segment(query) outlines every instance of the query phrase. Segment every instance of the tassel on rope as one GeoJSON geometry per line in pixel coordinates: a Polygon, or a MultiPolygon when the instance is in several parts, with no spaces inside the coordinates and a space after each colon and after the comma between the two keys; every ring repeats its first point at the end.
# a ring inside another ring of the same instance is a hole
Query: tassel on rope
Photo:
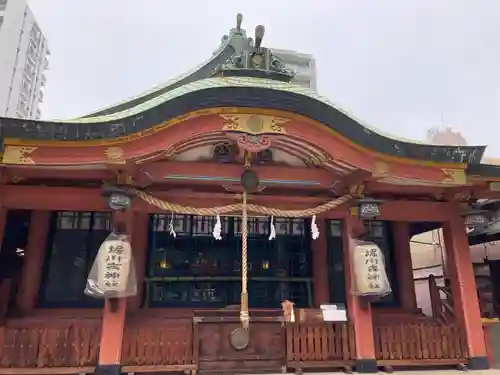
{"type": "Polygon", "coordinates": [[[276,229],[274,223],[274,216],[271,216],[270,225],[270,234],[268,238],[270,240],[272,240],[276,238],[276,229]]]}
{"type": "Polygon", "coordinates": [[[244,329],[249,329],[249,319],[248,302],[247,279],[247,244],[248,228],[247,205],[247,194],[246,190],[243,194],[242,226],[242,257],[241,261],[242,283],[240,309],[240,320],[244,329]]]}
{"type": "Polygon", "coordinates": [[[173,212],[171,215],[171,219],[169,223],[168,228],[169,233],[172,237],[176,238],[176,233],[174,227],[174,222],[175,216],[173,212]]]}
{"type": "Polygon", "coordinates": [[[220,216],[218,213],[216,216],[216,222],[214,226],[213,233],[213,237],[217,240],[222,240],[221,234],[222,230],[221,219],[220,221],[220,216]]]}
{"type": "Polygon", "coordinates": [[[313,240],[315,240],[319,238],[320,232],[319,234],[319,229],[316,223],[316,215],[313,215],[311,223],[311,235],[313,240]]]}

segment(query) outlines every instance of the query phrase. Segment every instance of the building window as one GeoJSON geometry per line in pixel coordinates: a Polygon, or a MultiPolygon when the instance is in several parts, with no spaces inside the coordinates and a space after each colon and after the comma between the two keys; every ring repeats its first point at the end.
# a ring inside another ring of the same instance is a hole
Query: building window
{"type": "Polygon", "coordinates": [[[74,212],[65,211],[53,213],[51,227],[46,250],[46,259],[44,267],[44,276],[39,295],[39,306],[44,307],[94,307],[102,305],[102,301],[94,299],[84,295],[84,290],[87,276],[101,244],[110,233],[110,214],[103,212],[74,212]]]}
{"type": "Polygon", "coordinates": [[[27,100],[23,99],[24,98],[19,98],[17,106],[17,109],[22,113],[27,114],[28,112],[28,104],[27,100]]]}
{"type": "Polygon", "coordinates": [[[23,93],[29,98],[31,94],[31,85],[27,80],[23,79],[22,81],[21,92],[23,93]]]}
{"type": "MultiPolygon", "coordinates": [[[[0,28],[1,28],[3,23],[4,17],[2,16],[0,16],[0,28]]],[[[0,6],[0,11],[1,9],[1,4],[0,6]]]]}
{"type": "Polygon", "coordinates": [[[35,65],[35,60],[36,62],[38,52],[37,51],[37,47],[35,43],[31,40],[30,40],[28,44],[28,48],[27,53],[28,56],[32,61],[35,65]]]}
{"type": "MultiPolygon", "coordinates": [[[[148,259],[146,273],[146,305],[153,307],[185,307],[200,308],[209,307],[216,308],[239,304],[241,289],[241,219],[236,217],[222,217],[222,240],[217,241],[211,236],[216,218],[185,215],[158,215],[150,216],[149,231],[148,259]],[[171,236],[169,225],[172,219],[176,237],[171,236]]],[[[250,218],[248,224],[248,247],[249,305],[253,308],[279,308],[282,301],[288,299],[294,302],[297,307],[310,307],[312,299],[312,279],[309,223],[301,219],[276,218],[276,240],[269,241],[269,218],[250,218]]]]}
{"type": "Polygon", "coordinates": [[[287,64],[289,68],[291,68],[294,72],[298,73],[302,73],[307,72],[310,70],[309,64],[308,62],[305,62],[301,63],[293,63],[287,64]]]}
{"type": "Polygon", "coordinates": [[[34,44],[38,44],[40,40],[41,32],[39,28],[38,28],[36,24],[34,24],[31,29],[30,34],[31,39],[36,43],[34,44]]]}
{"type": "Polygon", "coordinates": [[[28,59],[25,64],[24,72],[26,77],[32,80],[35,74],[35,67],[31,65],[31,64],[28,59]]]}
{"type": "MultiPolygon", "coordinates": [[[[5,10],[7,5],[7,2],[9,1],[5,0],[0,0],[0,11],[5,10]]],[[[1,27],[1,23],[0,21],[0,25],[1,27]]],[[[3,20],[3,17],[2,18],[3,20]]]]}

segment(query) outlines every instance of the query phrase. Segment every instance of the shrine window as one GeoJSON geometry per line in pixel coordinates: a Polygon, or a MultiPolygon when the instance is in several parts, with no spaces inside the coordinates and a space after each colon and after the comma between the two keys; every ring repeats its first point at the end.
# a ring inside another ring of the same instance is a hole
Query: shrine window
{"type": "Polygon", "coordinates": [[[39,295],[39,306],[44,307],[97,307],[102,305],[102,301],[94,299],[84,295],[84,290],[88,273],[97,254],[99,247],[109,234],[111,230],[111,218],[109,213],[103,212],[84,212],[63,211],[54,212],[52,216],[46,250],[46,259],[44,267],[44,274],[39,295]]]}
{"type": "MultiPolygon", "coordinates": [[[[157,215],[150,215],[149,234],[145,305],[153,307],[212,307],[217,308],[239,304],[241,289],[241,217],[221,217],[221,232],[222,240],[215,240],[212,233],[216,221],[216,217],[208,217],[184,215],[157,215]]],[[[312,293],[311,280],[311,256],[309,223],[301,219],[291,219],[277,218],[274,223],[276,235],[275,239],[269,241],[270,227],[270,217],[253,217],[248,219],[248,275],[249,305],[253,308],[279,308],[285,299],[293,300],[299,308],[311,306],[312,293]]]]}
{"type": "Polygon", "coordinates": [[[342,232],[342,222],[339,220],[327,220],[327,227],[328,265],[330,292],[330,302],[334,303],[345,304],[346,302],[346,288],[344,268],[342,232]]]}

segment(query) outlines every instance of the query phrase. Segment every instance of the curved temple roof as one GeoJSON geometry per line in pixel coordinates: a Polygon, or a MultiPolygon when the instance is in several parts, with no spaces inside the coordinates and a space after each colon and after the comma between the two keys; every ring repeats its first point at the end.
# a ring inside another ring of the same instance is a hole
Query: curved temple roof
{"type": "Polygon", "coordinates": [[[1,137],[33,141],[78,141],[111,139],[142,131],[192,111],[217,107],[248,107],[281,110],[302,115],[322,123],[352,141],[374,151],[390,155],[426,161],[469,164],[473,174],[500,175],[497,168],[479,164],[487,146],[446,146],[425,144],[399,139],[382,134],[356,119],[313,91],[290,83],[293,74],[271,51],[260,46],[265,29],[261,26],[257,26],[255,42],[241,28],[241,16],[238,15],[237,27],[231,30],[230,35],[224,37],[221,46],[211,59],[194,71],[142,95],[80,118],[63,121],[40,121],[6,118],[0,118],[1,137]]]}

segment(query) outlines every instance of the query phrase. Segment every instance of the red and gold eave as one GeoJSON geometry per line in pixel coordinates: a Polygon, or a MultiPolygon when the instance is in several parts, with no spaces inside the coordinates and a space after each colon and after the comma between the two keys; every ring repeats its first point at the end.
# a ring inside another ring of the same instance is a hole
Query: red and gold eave
{"type": "Polygon", "coordinates": [[[165,168],[171,173],[234,174],[229,166],[210,167],[206,164],[184,162],[167,162],[170,167],[161,167],[151,162],[161,159],[166,159],[198,147],[215,144],[229,136],[240,143],[243,134],[253,134],[270,143],[271,147],[302,159],[312,168],[296,168],[277,166],[258,167],[268,170],[268,175],[285,171],[287,175],[294,174],[319,179],[325,184],[333,184],[331,171],[336,175],[346,176],[358,171],[364,171],[370,175],[375,188],[402,191],[416,187],[420,192],[428,189],[468,185],[486,188],[488,182],[478,178],[468,178],[465,172],[466,164],[452,163],[441,163],[389,156],[361,146],[342,136],[323,124],[302,116],[288,112],[255,108],[229,108],[225,107],[194,111],[143,131],[121,138],[75,142],[53,141],[41,141],[33,142],[6,138],[3,159],[4,166],[15,168],[23,165],[26,174],[36,174],[35,170],[43,168],[47,178],[53,173],[68,173],[76,168],[80,177],[86,175],[100,177],[107,173],[100,170],[104,166],[139,165],[151,175],[165,173],[165,168]],[[247,119],[256,114],[261,120],[261,127],[252,129],[247,119]]]}

